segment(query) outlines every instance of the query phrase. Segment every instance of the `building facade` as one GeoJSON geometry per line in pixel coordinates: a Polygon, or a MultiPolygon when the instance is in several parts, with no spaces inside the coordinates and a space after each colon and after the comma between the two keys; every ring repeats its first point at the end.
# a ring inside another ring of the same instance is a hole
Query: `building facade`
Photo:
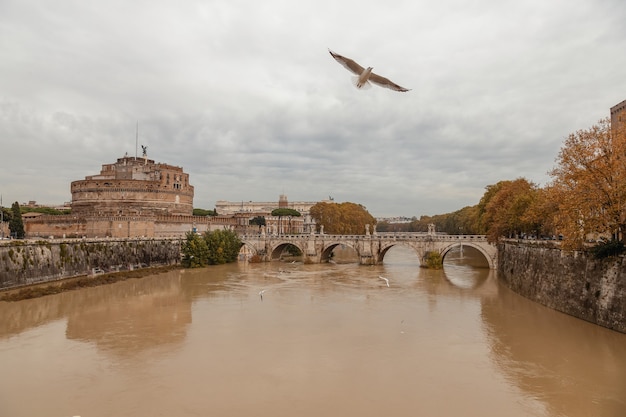
{"type": "MultiPolygon", "coordinates": [[[[255,226],[248,226],[250,220],[256,217],[265,217],[267,234],[291,234],[312,233],[316,232],[316,224],[310,214],[310,208],[319,202],[307,202],[303,201],[289,202],[286,195],[281,194],[278,201],[270,202],[259,202],[247,201],[235,202],[223,200],[217,200],[215,209],[219,215],[236,217],[237,230],[244,232],[255,230],[255,226]],[[299,212],[301,216],[292,218],[271,216],[271,212],[279,208],[287,208],[295,210],[299,212]]],[[[327,203],[334,202],[331,200],[322,200],[327,203]]]]}
{"type": "Polygon", "coordinates": [[[613,129],[618,130],[616,129],[623,128],[626,124],[626,100],[621,102],[610,108],[611,125],[613,129]]]}

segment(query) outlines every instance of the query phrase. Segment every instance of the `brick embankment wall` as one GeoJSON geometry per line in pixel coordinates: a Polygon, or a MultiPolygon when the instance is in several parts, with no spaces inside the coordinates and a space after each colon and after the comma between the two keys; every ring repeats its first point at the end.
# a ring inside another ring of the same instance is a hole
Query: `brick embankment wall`
{"type": "Polygon", "coordinates": [[[112,272],[154,266],[175,264],[180,262],[181,241],[177,239],[77,239],[67,240],[13,241],[0,245],[0,289],[4,289],[45,282],[71,277],[106,272],[112,272]]]}
{"type": "Polygon", "coordinates": [[[596,259],[592,255],[585,252],[563,251],[557,248],[520,243],[505,242],[498,245],[498,276],[507,286],[517,293],[541,304],[556,310],[626,334],[626,260],[624,256],[596,259]]]}

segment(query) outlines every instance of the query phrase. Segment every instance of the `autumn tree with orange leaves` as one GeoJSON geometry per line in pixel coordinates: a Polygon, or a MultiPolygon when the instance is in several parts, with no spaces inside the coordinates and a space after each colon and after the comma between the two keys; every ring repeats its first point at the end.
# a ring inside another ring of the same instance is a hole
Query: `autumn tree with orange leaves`
{"type": "Polygon", "coordinates": [[[376,220],[367,210],[364,206],[349,202],[339,203],[334,203],[320,202],[311,207],[310,212],[311,216],[320,226],[324,226],[324,232],[330,234],[339,234],[364,235],[366,232],[366,225],[372,226],[376,224],[376,220]]]}
{"type": "Polygon", "coordinates": [[[488,241],[495,242],[501,237],[518,237],[522,235],[536,235],[542,232],[542,225],[540,220],[533,216],[532,208],[538,204],[539,192],[537,185],[523,178],[519,178],[513,181],[501,181],[494,185],[486,187],[486,191],[478,205],[478,210],[482,226],[487,232],[488,241]]]}
{"type": "Polygon", "coordinates": [[[626,137],[623,126],[611,126],[610,120],[606,117],[587,130],[580,130],[570,135],[565,141],[556,161],[558,165],[549,173],[553,178],[551,197],[558,205],[558,214],[556,218],[556,225],[564,236],[564,248],[579,248],[589,236],[604,235],[623,242],[624,237],[626,201],[626,137]]]}

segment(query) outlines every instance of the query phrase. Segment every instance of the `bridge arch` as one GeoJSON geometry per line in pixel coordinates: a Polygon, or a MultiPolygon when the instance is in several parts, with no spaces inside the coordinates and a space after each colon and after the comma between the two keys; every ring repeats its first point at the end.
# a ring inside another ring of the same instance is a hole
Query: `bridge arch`
{"type": "Polygon", "coordinates": [[[243,240],[239,250],[239,255],[240,259],[249,259],[253,256],[258,254],[257,248],[252,244],[244,241],[243,240]]]}
{"type": "Polygon", "coordinates": [[[295,246],[302,253],[304,252],[303,248],[297,242],[291,241],[282,241],[277,244],[273,246],[269,252],[270,260],[276,260],[280,259],[280,256],[288,246],[295,246]]]}
{"type": "Polygon", "coordinates": [[[494,261],[491,254],[486,251],[481,245],[475,244],[471,242],[454,242],[450,244],[443,247],[440,251],[442,262],[449,251],[457,247],[470,247],[476,250],[483,255],[488,264],[490,269],[495,269],[494,261]]]}
{"type": "Polygon", "coordinates": [[[404,247],[412,250],[415,254],[417,258],[420,265],[422,265],[423,259],[422,260],[423,255],[420,250],[409,243],[401,242],[396,241],[389,244],[383,245],[380,249],[378,262],[383,263],[386,255],[389,250],[394,247],[404,247]]]}
{"type": "Polygon", "coordinates": [[[338,246],[344,246],[348,247],[352,249],[356,252],[358,258],[360,255],[359,251],[357,247],[347,242],[330,242],[325,244],[322,250],[320,257],[320,262],[323,263],[330,262],[332,253],[338,246]]]}

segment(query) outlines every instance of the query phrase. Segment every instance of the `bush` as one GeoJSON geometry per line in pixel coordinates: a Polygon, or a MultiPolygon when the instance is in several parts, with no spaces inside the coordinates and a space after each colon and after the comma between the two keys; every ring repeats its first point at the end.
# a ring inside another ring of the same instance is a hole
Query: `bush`
{"type": "Polygon", "coordinates": [[[210,264],[222,264],[236,261],[242,244],[236,233],[230,230],[218,230],[211,232],[206,232],[201,236],[195,233],[190,232],[186,234],[186,239],[183,243],[182,248],[183,257],[181,262],[184,267],[203,267],[210,264]]]}
{"type": "Polygon", "coordinates": [[[424,261],[425,261],[423,267],[431,269],[442,269],[443,267],[443,260],[441,256],[438,252],[434,251],[431,251],[426,254],[424,261]]]}
{"type": "Polygon", "coordinates": [[[596,259],[600,259],[612,256],[616,256],[625,252],[626,249],[623,242],[614,239],[606,242],[602,242],[593,247],[591,251],[596,259]]]}

